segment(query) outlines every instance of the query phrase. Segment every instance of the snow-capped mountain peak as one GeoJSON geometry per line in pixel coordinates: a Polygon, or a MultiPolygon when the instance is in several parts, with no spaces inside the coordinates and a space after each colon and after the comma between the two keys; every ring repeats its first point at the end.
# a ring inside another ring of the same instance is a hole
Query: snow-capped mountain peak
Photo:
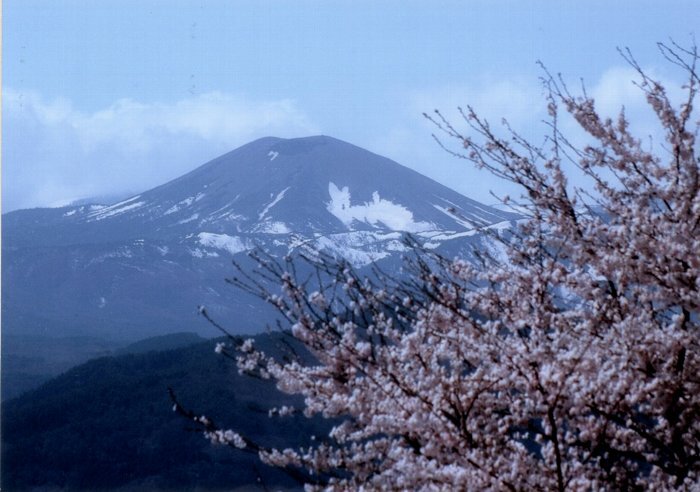
{"type": "Polygon", "coordinates": [[[401,238],[408,232],[431,248],[442,248],[449,254],[476,236],[479,230],[513,220],[518,216],[477,203],[395,162],[345,142],[325,136],[294,139],[262,138],[221,156],[168,183],[110,205],[83,205],[53,209],[38,209],[13,212],[3,216],[3,283],[13,286],[10,298],[3,289],[4,327],[11,327],[37,312],[46,313],[50,319],[70,320],[71,330],[92,325],[141,327],[149,323],[162,327],[165,322],[186,330],[182,320],[191,319],[177,307],[203,301],[224,311],[249,309],[221,288],[230,259],[258,247],[277,257],[297,252],[313,255],[321,251],[343,258],[360,268],[373,262],[397,261],[406,248],[401,238]],[[72,319],[68,312],[81,312],[80,318],[72,319]]]}
{"type": "Polygon", "coordinates": [[[395,162],[331,137],[320,136],[294,139],[263,138],[222,156],[173,181],[110,206],[94,210],[80,206],[65,212],[76,222],[102,222],[108,230],[115,223],[128,222],[139,235],[148,235],[155,232],[191,230],[249,234],[322,233],[362,230],[404,231],[414,233],[436,230],[458,232],[510,219],[513,215],[477,203],[395,162]]]}

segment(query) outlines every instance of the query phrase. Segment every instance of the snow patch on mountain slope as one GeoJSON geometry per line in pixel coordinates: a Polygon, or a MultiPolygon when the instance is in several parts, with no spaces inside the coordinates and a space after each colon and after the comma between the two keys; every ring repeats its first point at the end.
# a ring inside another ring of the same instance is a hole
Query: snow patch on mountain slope
{"type": "Polygon", "coordinates": [[[197,212],[189,217],[179,221],[178,220],[178,224],[184,224],[198,219],[199,218],[199,214],[197,212]]]}
{"type": "Polygon", "coordinates": [[[209,247],[226,251],[233,255],[251,249],[251,245],[247,242],[236,236],[231,236],[224,234],[219,234],[202,232],[198,234],[198,243],[205,247],[209,247]]]}
{"type": "Polygon", "coordinates": [[[277,195],[268,205],[266,205],[262,212],[259,215],[259,220],[263,220],[266,215],[270,209],[276,205],[280,200],[282,200],[285,194],[290,188],[291,187],[287,187],[279,193],[277,195]]]}
{"type": "Polygon", "coordinates": [[[456,215],[456,209],[452,207],[444,207],[433,203],[433,207],[448,216],[457,223],[467,229],[471,229],[476,225],[456,215]]]}
{"type": "MultiPolygon", "coordinates": [[[[437,198],[445,203],[445,206],[433,204],[435,208],[449,216],[458,223],[467,228],[478,227],[482,227],[507,218],[497,213],[502,209],[495,211],[493,209],[485,208],[476,203],[474,203],[466,210],[449,200],[438,196],[437,198]]],[[[513,212],[513,209],[508,212],[513,212]]]]}
{"type": "Polygon", "coordinates": [[[401,240],[402,234],[398,232],[382,233],[367,231],[352,231],[354,232],[324,235],[319,235],[312,239],[299,238],[290,244],[290,251],[299,248],[305,249],[307,253],[314,255],[319,251],[323,251],[337,258],[342,258],[351,263],[354,267],[359,268],[386,257],[390,256],[394,253],[406,251],[407,247],[401,240]]]}
{"type": "Polygon", "coordinates": [[[439,242],[474,236],[485,231],[494,231],[499,234],[503,232],[503,231],[512,230],[519,221],[502,221],[486,226],[473,228],[467,231],[457,232],[447,231],[429,235],[421,236],[429,239],[432,242],[439,241],[439,242]]]}
{"type": "Polygon", "coordinates": [[[205,222],[215,222],[221,220],[237,222],[242,222],[247,220],[246,216],[236,213],[233,211],[227,211],[217,215],[211,215],[205,219],[204,218],[205,222]]]}
{"type": "Polygon", "coordinates": [[[199,248],[189,249],[190,254],[194,257],[198,258],[213,257],[219,257],[219,254],[215,252],[206,251],[199,248]]]}
{"type": "Polygon", "coordinates": [[[499,222],[491,225],[487,227],[487,229],[499,231],[499,232],[512,229],[513,227],[513,222],[509,221],[502,221],[504,222],[499,222]]]}
{"type": "Polygon", "coordinates": [[[102,220],[106,218],[122,214],[126,212],[140,207],[144,205],[145,201],[130,203],[140,198],[140,194],[136,196],[108,207],[102,208],[90,213],[88,216],[90,220],[102,220]]]}
{"type": "Polygon", "coordinates": [[[288,234],[292,232],[286,224],[282,222],[276,221],[266,221],[257,225],[253,228],[252,232],[258,233],[271,234],[288,234]]]}
{"type": "Polygon", "coordinates": [[[82,206],[69,210],[63,214],[63,217],[70,217],[76,215],[76,214],[80,216],[87,214],[88,216],[93,215],[91,212],[95,212],[107,208],[107,205],[92,204],[94,205],[82,206]]]}
{"type": "Polygon", "coordinates": [[[198,193],[197,195],[189,197],[177,203],[165,211],[163,215],[168,215],[176,212],[182,209],[182,208],[190,206],[193,203],[202,199],[206,195],[203,193],[198,193]]]}
{"type": "MultiPolygon", "coordinates": [[[[388,251],[382,251],[377,248],[373,248],[368,250],[361,249],[360,247],[353,247],[351,243],[349,244],[342,240],[342,238],[324,236],[315,240],[312,249],[316,251],[322,250],[338,258],[342,258],[347,261],[357,269],[377,261],[390,255],[388,251]]],[[[312,247],[308,243],[306,247],[312,247]]]]}
{"type": "Polygon", "coordinates": [[[411,211],[403,206],[381,198],[378,192],[374,191],[372,201],[361,205],[351,205],[350,201],[351,197],[349,189],[346,185],[341,189],[330,181],[328,188],[331,201],[327,205],[327,210],[350,228],[354,221],[364,222],[377,227],[380,223],[393,231],[419,232],[434,229],[434,225],[427,222],[416,222],[411,211]]]}

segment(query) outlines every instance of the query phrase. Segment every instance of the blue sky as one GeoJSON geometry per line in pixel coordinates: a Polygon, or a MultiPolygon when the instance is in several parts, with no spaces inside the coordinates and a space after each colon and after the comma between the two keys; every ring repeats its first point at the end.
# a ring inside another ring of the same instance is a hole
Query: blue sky
{"type": "Polygon", "coordinates": [[[496,1],[166,1],[66,1],[4,0],[3,5],[3,113],[2,210],[61,204],[87,196],[142,191],[186,172],[214,157],[260,136],[332,135],[399,161],[479,201],[493,202],[488,190],[500,191],[502,184],[445,154],[431,139],[432,128],[420,115],[437,107],[454,116],[455,106],[470,104],[495,121],[506,115],[521,130],[534,136],[544,115],[537,59],[574,81],[581,77],[607,108],[642,105],[633,95],[632,73],[615,50],[619,46],[629,46],[643,65],[666,80],[680,83],[658,54],[655,43],[671,38],[688,45],[697,26],[697,2],[607,1],[560,2],[496,1]]]}

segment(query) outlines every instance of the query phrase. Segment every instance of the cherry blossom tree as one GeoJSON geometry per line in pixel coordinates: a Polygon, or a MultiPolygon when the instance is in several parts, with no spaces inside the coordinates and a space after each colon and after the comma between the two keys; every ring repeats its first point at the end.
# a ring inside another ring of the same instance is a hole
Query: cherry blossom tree
{"type": "Polygon", "coordinates": [[[379,273],[363,278],[346,265],[322,258],[310,260],[321,274],[312,278],[296,273],[296,260],[280,264],[258,257],[267,277],[282,284],[282,292],[274,296],[256,276],[240,276],[232,282],[266,297],[290,323],[289,333],[313,355],[312,364],[297,356],[281,360],[258,351],[252,341],[226,343],[218,350],[237,359],[240,370],[275,380],[280,391],[304,396],[303,408],[279,408],[277,414],[297,412],[337,419],[330,433],[308,448],[276,450],[254,445],[232,430],[205,428],[212,440],[243,448],[251,445],[265,463],[305,472],[311,488],[352,489],[590,490],[697,489],[700,484],[700,182],[693,104],[698,89],[697,49],[660,44],[661,54],[687,76],[683,101],[675,108],[663,85],[646,73],[627,50],[621,53],[638,72],[639,86],[664,131],[665,143],[651,144],[633,135],[624,112],[615,120],[602,118],[589,94],[573,95],[561,79],[545,73],[550,134],[542,145],[535,145],[507,127],[508,136],[502,137],[470,107],[462,110],[464,132],[437,112],[429,117],[437,126],[440,140],[454,154],[520,187],[524,192],[517,206],[526,216],[508,231],[490,232],[503,255],[480,254],[480,261],[447,260],[420,250],[412,261],[410,274],[398,280],[379,273]],[[588,136],[589,144],[577,147],[560,132],[560,119],[568,113],[588,136]],[[591,180],[593,187],[579,188],[567,181],[568,168],[591,180]]]}

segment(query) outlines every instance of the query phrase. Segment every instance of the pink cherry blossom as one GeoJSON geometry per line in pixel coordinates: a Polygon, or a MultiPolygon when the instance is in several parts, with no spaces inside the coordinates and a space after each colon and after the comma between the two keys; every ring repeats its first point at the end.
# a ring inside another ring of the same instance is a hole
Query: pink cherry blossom
{"type": "MultiPolygon", "coordinates": [[[[246,342],[238,356],[240,370],[273,378],[281,391],[304,396],[304,414],[340,419],[327,437],[316,439],[311,447],[279,450],[259,449],[260,459],[269,464],[307,471],[311,488],[418,490],[699,490],[700,476],[700,181],[693,106],[698,86],[697,49],[660,45],[661,53],[687,74],[686,99],[677,109],[670,103],[664,87],[645,73],[627,51],[622,54],[641,76],[639,85],[665,132],[666,145],[653,152],[631,133],[624,112],[616,122],[600,116],[590,95],[574,96],[559,78],[545,76],[551,135],[542,147],[513,134],[502,139],[470,108],[464,109],[464,132],[437,113],[431,117],[444,138],[458,141],[454,154],[523,188],[520,204],[530,215],[510,231],[492,232],[492,238],[508,254],[505,262],[481,253],[481,264],[419,253],[411,265],[409,279],[361,278],[346,266],[319,259],[320,284],[311,288],[288,267],[266,264],[282,285],[281,296],[262,292],[290,323],[290,332],[314,357],[313,365],[296,358],[277,360],[246,342]],[[561,107],[570,114],[592,140],[585,148],[575,148],[558,130],[561,107]],[[568,182],[565,166],[574,163],[595,187],[582,189],[568,182]]],[[[208,430],[210,440],[246,445],[236,432],[208,430]]],[[[294,413],[285,406],[277,415],[294,413]]]]}

